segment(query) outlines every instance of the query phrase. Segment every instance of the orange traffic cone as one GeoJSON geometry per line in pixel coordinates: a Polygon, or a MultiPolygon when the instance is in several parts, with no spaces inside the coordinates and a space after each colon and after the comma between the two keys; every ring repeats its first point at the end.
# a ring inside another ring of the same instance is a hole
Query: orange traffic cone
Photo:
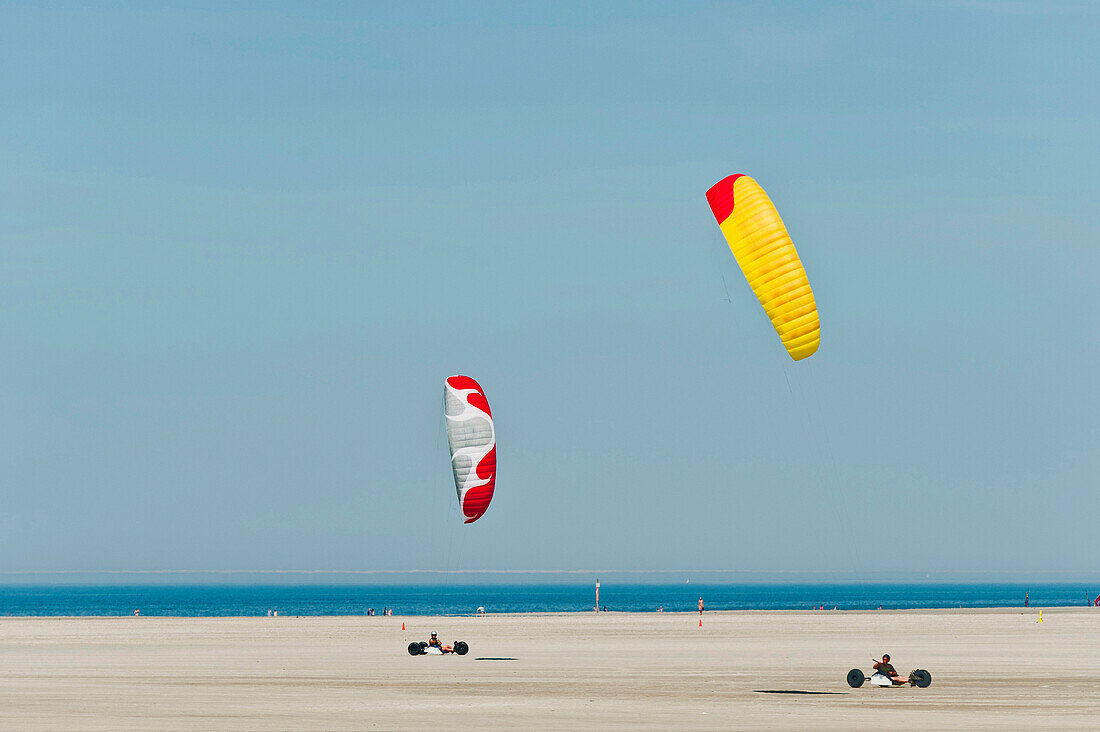
{"type": "Polygon", "coordinates": [[[698,627],[702,628],[702,623],[701,616],[699,620],[699,625],[698,627]]]}
{"type": "Polygon", "coordinates": [[[402,629],[403,631],[406,630],[404,621],[403,623],[402,621],[402,629]]]}

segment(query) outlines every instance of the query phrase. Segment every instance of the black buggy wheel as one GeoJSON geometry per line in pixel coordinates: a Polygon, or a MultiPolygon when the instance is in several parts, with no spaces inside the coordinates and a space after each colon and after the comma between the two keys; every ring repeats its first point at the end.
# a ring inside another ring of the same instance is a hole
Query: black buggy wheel
{"type": "Polygon", "coordinates": [[[931,675],[928,671],[921,669],[917,669],[912,672],[911,675],[912,682],[919,688],[926,688],[930,685],[932,680],[931,675]]]}
{"type": "Polygon", "coordinates": [[[854,688],[858,688],[862,686],[866,678],[863,671],[857,668],[850,670],[847,675],[847,682],[850,687],[854,688]]]}
{"type": "Polygon", "coordinates": [[[422,651],[420,643],[416,642],[413,642],[408,645],[408,650],[409,654],[415,656],[420,655],[422,651]]]}
{"type": "Polygon", "coordinates": [[[458,641],[454,643],[453,648],[454,652],[459,655],[466,655],[469,650],[468,644],[463,641],[458,641]]]}

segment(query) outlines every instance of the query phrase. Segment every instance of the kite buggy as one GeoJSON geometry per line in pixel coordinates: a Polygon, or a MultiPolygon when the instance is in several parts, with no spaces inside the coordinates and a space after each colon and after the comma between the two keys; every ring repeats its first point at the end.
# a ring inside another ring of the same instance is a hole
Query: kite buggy
{"type": "Polygon", "coordinates": [[[877,669],[869,676],[865,676],[861,669],[855,668],[849,671],[847,675],[847,682],[850,687],[855,688],[861,687],[865,681],[870,681],[872,685],[884,687],[901,686],[907,684],[921,688],[927,688],[931,683],[931,675],[927,670],[917,669],[911,672],[907,678],[898,675],[890,676],[877,669]]]}
{"type": "Polygon", "coordinates": [[[408,651],[411,656],[426,655],[440,655],[451,654],[464,655],[468,652],[469,648],[467,643],[463,641],[456,641],[449,645],[444,644],[439,641],[436,633],[432,632],[429,642],[413,642],[408,645],[408,651]]]}

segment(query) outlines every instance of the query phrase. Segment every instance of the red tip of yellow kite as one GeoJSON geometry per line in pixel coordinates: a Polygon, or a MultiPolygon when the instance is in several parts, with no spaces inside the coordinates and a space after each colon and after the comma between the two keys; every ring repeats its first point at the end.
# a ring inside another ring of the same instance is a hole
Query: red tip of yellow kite
{"type": "Polygon", "coordinates": [[[707,191],[706,196],[716,220],[720,224],[730,216],[734,209],[734,182],[745,174],[735,174],[727,177],[717,183],[707,191]]]}

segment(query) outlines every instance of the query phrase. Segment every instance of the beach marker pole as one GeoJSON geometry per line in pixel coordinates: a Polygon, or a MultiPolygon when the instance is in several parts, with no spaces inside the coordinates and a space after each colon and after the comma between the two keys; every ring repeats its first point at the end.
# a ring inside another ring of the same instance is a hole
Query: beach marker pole
{"type": "Polygon", "coordinates": [[[1043,621],[1042,616],[1042,612],[1040,609],[1038,620],[1035,622],[1040,623],[1044,622],[1043,621]]]}

